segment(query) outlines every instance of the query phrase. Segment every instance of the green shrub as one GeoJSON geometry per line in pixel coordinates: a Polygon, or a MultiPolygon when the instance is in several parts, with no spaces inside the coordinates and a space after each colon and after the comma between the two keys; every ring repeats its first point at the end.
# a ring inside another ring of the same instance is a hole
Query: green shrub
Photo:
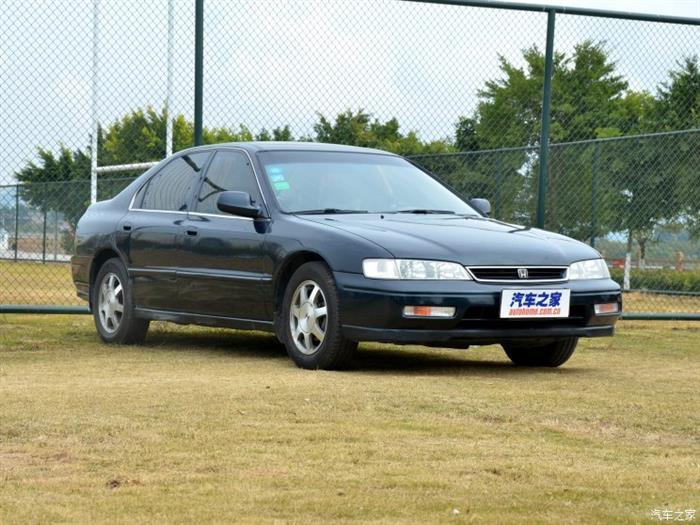
{"type": "MultiPolygon", "coordinates": [[[[700,292],[700,271],[679,271],[671,269],[640,269],[632,268],[630,275],[630,285],[631,289],[665,290],[669,291],[700,292]]],[[[619,268],[612,268],[610,271],[612,279],[619,283],[622,287],[623,277],[623,269],[619,268]]]]}

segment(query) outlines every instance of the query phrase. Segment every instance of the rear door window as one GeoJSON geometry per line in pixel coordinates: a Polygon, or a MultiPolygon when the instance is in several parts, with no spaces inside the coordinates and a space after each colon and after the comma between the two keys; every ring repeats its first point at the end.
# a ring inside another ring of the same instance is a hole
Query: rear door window
{"type": "Polygon", "coordinates": [[[141,191],[142,195],[137,198],[140,202],[139,208],[149,210],[172,211],[186,212],[191,201],[193,192],[198,182],[203,168],[211,153],[203,152],[178,157],[169,162],[162,170],[152,177],[145,187],[141,191]]]}

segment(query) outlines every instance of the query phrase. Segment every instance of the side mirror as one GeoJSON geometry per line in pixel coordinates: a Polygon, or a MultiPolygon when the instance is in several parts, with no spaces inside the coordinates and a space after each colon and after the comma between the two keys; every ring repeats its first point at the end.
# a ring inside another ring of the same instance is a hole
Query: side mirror
{"type": "Polygon", "coordinates": [[[479,198],[474,198],[469,201],[469,204],[485,217],[489,216],[491,212],[491,207],[490,203],[487,199],[479,198]]]}
{"type": "Polygon", "coordinates": [[[217,201],[217,207],[219,210],[229,214],[252,218],[257,218],[262,215],[260,207],[254,204],[249,193],[240,191],[224,191],[219,194],[217,201]]]}

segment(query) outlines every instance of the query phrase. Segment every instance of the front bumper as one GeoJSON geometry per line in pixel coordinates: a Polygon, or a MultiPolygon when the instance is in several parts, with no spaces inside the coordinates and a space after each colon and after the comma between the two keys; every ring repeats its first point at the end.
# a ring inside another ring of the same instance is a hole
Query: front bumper
{"type": "Polygon", "coordinates": [[[516,340],[548,340],[564,337],[596,337],[613,335],[615,324],[621,313],[622,299],[619,286],[612,279],[541,284],[513,283],[481,283],[473,281],[397,281],[368,279],[360,274],[334,272],[341,303],[343,335],[351,340],[385,342],[430,344],[440,342],[461,346],[469,344],[490,344],[516,340]],[[501,291],[508,288],[547,289],[566,288],[571,290],[570,317],[558,319],[500,319],[499,312],[501,291]],[[456,317],[448,319],[413,319],[402,317],[403,308],[410,305],[453,306],[456,310],[456,317]],[[620,307],[616,315],[595,315],[594,304],[617,302],[620,307]]]}

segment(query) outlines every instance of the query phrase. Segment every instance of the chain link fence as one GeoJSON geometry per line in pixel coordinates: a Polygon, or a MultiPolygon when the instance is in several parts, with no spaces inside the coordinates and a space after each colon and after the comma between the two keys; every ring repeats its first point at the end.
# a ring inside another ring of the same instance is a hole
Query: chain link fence
{"type": "MultiPolygon", "coordinates": [[[[538,225],[594,245],[607,260],[614,278],[624,286],[626,312],[700,316],[700,20],[611,18],[597,12],[560,13],[546,7],[498,9],[467,2],[317,0],[299,1],[205,0],[203,22],[203,141],[208,143],[243,140],[299,140],[343,143],[381,148],[411,157],[467,197],[487,197],[496,219],[528,226],[538,225]],[[550,90],[545,89],[547,26],[554,31],[550,90]],[[541,180],[544,184],[544,217],[537,217],[541,180]],[[543,104],[550,98],[550,115],[543,133],[543,104]]],[[[0,93],[0,271],[0,305],[81,305],[72,288],[69,264],[75,223],[92,200],[110,199],[149,164],[194,143],[195,1],[47,0],[38,4],[9,0],[0,7],[0,93]]]]}

